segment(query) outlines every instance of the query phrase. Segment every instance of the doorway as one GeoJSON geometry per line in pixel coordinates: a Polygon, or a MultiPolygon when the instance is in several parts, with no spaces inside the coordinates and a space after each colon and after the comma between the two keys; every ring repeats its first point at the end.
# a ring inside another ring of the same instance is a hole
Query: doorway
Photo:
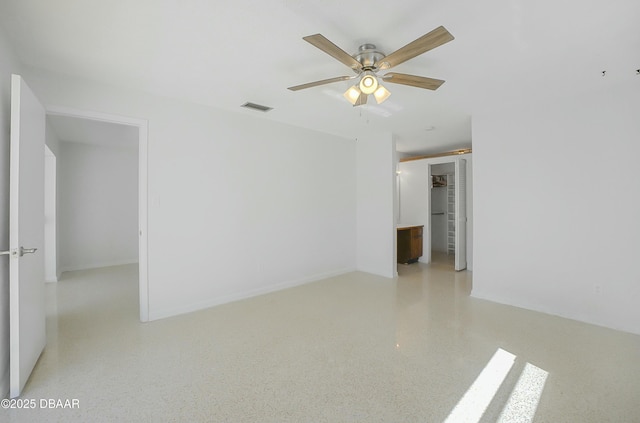
{"type": "Polygon", "coordinates": [[[423,242],[427,263],[438,259],[449,263],[453,258],[453,266],[456,271],[467,269],[467,160],[459,157],[446,157],[432,160],[427,164],[428,189],[426,207],[428,226],[427,234],[423,242]]]}
{"type": "MultiPolygon", "coordinates": [[[[447,219],[447,211],[443,208],[432,208],[432,175],[442,173],[436,165],[454,165],[453,182],[455,187],[454,200],[455,215],[454,222],[454,246],[456,250],[454,256],[454,270],[472,270],[473,250],[473,244],[472,237],[473,231],[472,160],[471,154],[462,154],[404,160],[399,163],[398,177],[399,199],[399,214],[398,225],[423,225],[422,248],[422,257],[418,260],[423,263],[430,263],[432,259],[432,234],[431,227],[435,219],[447,219]],[[432,216],[432,213],[445,213],[437,216],[432,216]]],[[[444,235],[440,232],[441,240],[444,235]]]]}
{"type": "MultiPolygon", "coordinates": [[[[149,321],[148,296],[147,213],[147,152],[148,138],[147,121],[138,119],[92,112],[82,111],[56,106],[47,108],[47,117],[53,119],[63,118],[70,119],[77,119],[87,125],[111,125],[135,133],[134,140],[137,144],[137,184],[132,185],[137,187],[137,225],[134,225],[133,236],[137,238],[138,284],[139,306],[139,316],[141,322],[149,321]]],[[[107,260],[103,265],[118,264],[107,260]]],[[[69,268],[65,270],[75,270],[69,268]]]]}
{"type": "Polygon", "coordinates": [[[430,194],[431,198],[430,209],[431,223],[430,228],[431,262],[445,264],[453,266],[455,257],[455,166],[453,162],[430,165],[431,181],[431,187],[430,194]]]}

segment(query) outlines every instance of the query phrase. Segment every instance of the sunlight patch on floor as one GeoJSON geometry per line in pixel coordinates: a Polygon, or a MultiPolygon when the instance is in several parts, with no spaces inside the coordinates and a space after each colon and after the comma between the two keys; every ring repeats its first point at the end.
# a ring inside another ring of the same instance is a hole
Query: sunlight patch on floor
{"type": "MultiPolygon", "coordinates": [[[[467,391],[443,423],[478,423],[493,400],[514,364],[516,356],[504,350],[499,348],[467,391]]],[[[527,362],[502,411],[497,423],[532,423],[549,373],[527,362]]]]}
{"type": "Polygon", "coordinates": [[[502,349],[498,349],[471,386],[457,404],[444,423],[477,423],[484,413],[515,362],[516,356],[502,349]]]}
{"type": "Polygon", "coordinates": [[[497,423],[532,423],[534,417],[549,373],[527,362],[525,367],[500,416],[497,423]]]}

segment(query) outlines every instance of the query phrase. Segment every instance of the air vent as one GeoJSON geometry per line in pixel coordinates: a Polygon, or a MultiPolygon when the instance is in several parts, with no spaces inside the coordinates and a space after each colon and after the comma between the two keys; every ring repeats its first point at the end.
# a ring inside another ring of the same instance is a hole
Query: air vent
{"type": "Polygon", "coordinates": [[[250,102],[245,102],[241,107],[263,112],[267,112],[273,109],[274,108],[270,107],[250,102]]]}

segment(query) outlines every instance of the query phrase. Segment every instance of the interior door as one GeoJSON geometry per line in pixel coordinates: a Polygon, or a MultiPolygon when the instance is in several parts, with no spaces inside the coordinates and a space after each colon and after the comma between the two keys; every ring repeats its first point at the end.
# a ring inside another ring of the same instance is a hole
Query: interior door
{"type": "Polygon", "coordinates": [[[467,238],[466,230],[467,226],[466,205],[466,159],[457,159],[455,162],[455,214],[456,218],[455,231],[455,262],[454,264],[456,272],[467,268],[466,253],[466,242],[467,238]]]}
{"type": "Polygon", "coordinates": [[[10,175],[10,355],[10,397],[19,396],[46,344],[45,321],[44,250],[44,154],[46,117],[44,108],[19,75],[12,75],[11,98],[10,175]]]}

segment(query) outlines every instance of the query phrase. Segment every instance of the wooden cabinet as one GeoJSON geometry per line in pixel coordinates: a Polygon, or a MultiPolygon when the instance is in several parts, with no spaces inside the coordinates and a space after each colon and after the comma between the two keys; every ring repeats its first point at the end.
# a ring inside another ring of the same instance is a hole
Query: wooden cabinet
{"type": "Polygon", "coordinates": [[[409,226],[405,227],[397,227],[397,263],[412,263],[417,261],[419,257],[421,257],[423,253],[423,226],[409,226]]]}

